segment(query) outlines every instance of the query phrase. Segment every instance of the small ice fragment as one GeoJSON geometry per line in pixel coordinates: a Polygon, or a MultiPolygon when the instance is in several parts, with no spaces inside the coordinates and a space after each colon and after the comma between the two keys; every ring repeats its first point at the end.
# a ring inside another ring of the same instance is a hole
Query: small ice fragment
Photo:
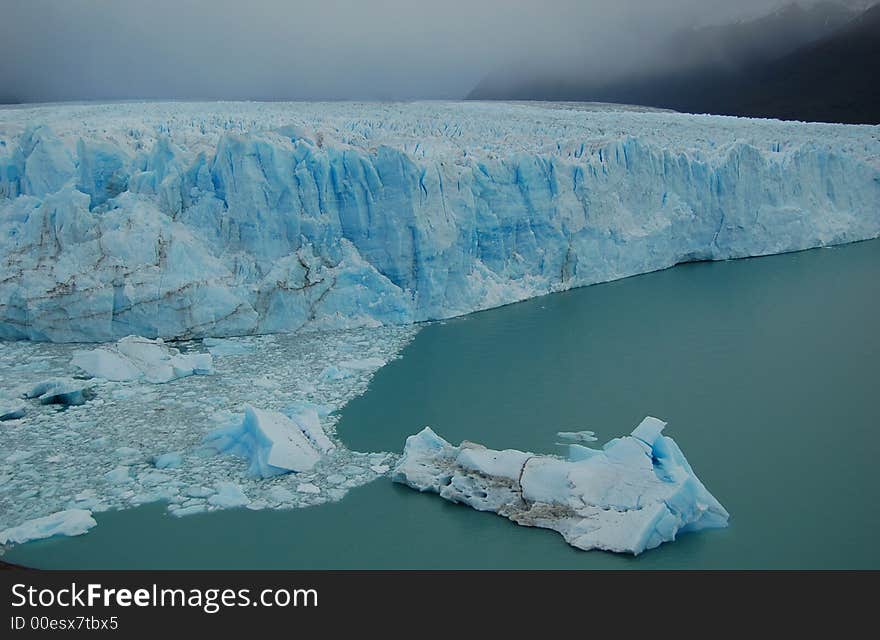
{"type": "Polygon", "coordinates": [[[289,503],[294,501],[295,497],[293,493],[284,487],[277,486],[271,488],[267,493],[268,498],[272,501],[279,503],[289,503]]]}
{"type": "Polygon", "coordinates": [[[180,453],[174,452],[158,455],[154,460],[154,465],[157,469],[176,468],[180,467],[182,463],[182,457],[180,453]]]}
{"type": "Polygon", "coordinates": [[[122,462],[127,463],[132,463],[140,461],[142,457],[141,453],[138,449],[130,447],[119,447],[114,452],[115,456],[122,462]]]}
{"type": "Polygon", "coordinates": [[[297,486],[297,491],[301,493],[316,494],[321,492],[319,487],[312,483],[302,483],[297,486]]]}
{"type": "Polygon", "coordinates": [[[131,480],[128,467],[120,466],[104,474],[104,479],[111,483],[120,483],[127,482],[131,480]]]}
{"type": "Polygon", "coordinates": [[[557,436],[562,439],[573,442],[595,442],[597,439],[594,431],[582,430],[584,431],[570,432],[566,432],[562,431],[557,433],[557,436]]]}
{"type": "Polygon", "coordinates": [[[323,370],[320,376],[320,379],[326,381],[337,381],[351,377],[354,373],[352,371],[332,365],[330,365],[323,370]]]}
{"type": "Polygon", "coordinates": [[[230,482],[217,482],[215,485],[217,492],[208,498],[208,502],[212,505],[225,508],[230,508],[246,506],[250,502],[240,485],[230,482]]]}
{"type": "Polygon", "coordinates": [[[25,416],[26,412],[25,404],[16,404],[14,405],[6,405],[0,406],[0,421],[9,421],[19,419],[25,416]]]}
{"type": "Polygon", "coordinates": [[[239,339],[223,338],[204,338],[202,343],[214,357],[221,357],[248,353],[254,350],[254,346],[239,339]]]}
{"type": "Polygon", "coordinates": [[[181,507],[170,512],[174,517],[183,517],[197,514],[205,512],[207,508],[205,504],[197,504],[184,507],[181,507]]]}
{"type": "Polygon", "coordinates": [[[188,496],[194,498],[206,498],[210,496],[215,493],[214,489],[207,487],[201,486],[195,485],[197,486],[191,486],[186,488],[182,491],[183,495],[188,496]]]}
{"type": "Polygon", "coordinates": [[[39,398],[41,404],[57,404],[69,406],[78,406],[95,397],[92,387],[85,382],[66,378],[56,378],[42,381],[31,387],[25,394],[28,399],[39,398]]]}
{"type": "Polygon", "coordinates": [[[181,354],[178,349],[169,347],[160,339],[152,340],[138,336],[127,336],[111,346],[92,350],[75,352],[72,364],[92,376],[118,382],[141,380],[152,383],[165,383],[183,377],[194,375],[209,374],[213,372],[212,355],[203,353],[181,354]]]}

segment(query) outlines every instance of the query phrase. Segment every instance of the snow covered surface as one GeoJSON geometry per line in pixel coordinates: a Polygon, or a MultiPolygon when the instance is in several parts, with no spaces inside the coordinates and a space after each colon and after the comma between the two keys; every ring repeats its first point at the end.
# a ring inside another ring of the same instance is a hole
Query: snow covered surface
{"type": "MultiPolygon", "coordinates": [[[[357,453],[335,443],[336,410],[363,391],[378,367],[394,358],[418,331],[417,327],[378,327],[281,336],[257,336],[228,339],[228,354],[214,358],[214,375],[183,377],[158,386],[141,377],[126,382],[99,378],[72,381],[93,388],[96,396],[80,406],[44,405],[37,399],[23,400],[27,413],[20,419],[0,422],[0,529],[10,542],[33,538],[37,532],[60,535],[79,530],[66,520],[29,521],[76,509],[95,513],[163,500],[173,515],[184,516],[225,508],[297,508],[341,499],[348,490],[386,474],[392,460],[389,453],[357,453]],[[242,424],[248,403],[262,416],[284,415],[321,455],[311,469],[262,479],[250,473],[248,458],[221,454],[204,437],[222,427],[242,424]],[[356,369],[345,380],[324,380],[320,374],[330,363],[353,360],[368,361],[373,366],[356,369]]],[[[72,357],[82,345],[23,342],[0,343],[0,390],[12,396],[45,380],[64,379],[74,371],[72,357]]],[[[175,345],[185,355],[205,354],[206,346],[197,340],[175,345]]],[[[98,347],[112,352],[117,346],[109,343],[98,347]]]]}
{"type": "Polygon", "coordinates": [[[649,416],[628,436],[611,440],[600,450],[573,443],[571,455],[566,459],[511,450],[497,451],[466,441],[456,448],[428,428],[407,439],[404,454],[392,472],[392,479],[421,491],[433,492],[450,501],[465,504],[477,510],[496,512],[521,525],[548,528],[559,532],[570,545],[585,550],[596,549],[637,554],[676,538],[677,533],[727,526],[728,513],[699,480],[676,443],[661,433],[666,423],[649,416]]]}
{"type": "MultiPolygon", "coordinates": [[[[0,109],[0,338],[63,341],[108,341],[131,335],[192,338],[404,323],[452,316],[574,287],[664,268],[683,261],[763,255],[880,236],[880,127],[793,123],[625,110],[579,105],[426,102],[401,104],[311,103],[178,103],[59,105],[0,109]]],[[[327,371],[328,378],[345,376],[345,367],[327,371]]]]}
{"type": "Polygon", "coordinates": [[[212,355],[203,353],[181,354],[178,349],[166,346],[161,338],[152,340],[138,336],[128,336],[109,347],[74,352],[72,364],[91,376],[114,381],[144,380],[151,383],[165,383],[186,376],[212,373],[212,355]]]}

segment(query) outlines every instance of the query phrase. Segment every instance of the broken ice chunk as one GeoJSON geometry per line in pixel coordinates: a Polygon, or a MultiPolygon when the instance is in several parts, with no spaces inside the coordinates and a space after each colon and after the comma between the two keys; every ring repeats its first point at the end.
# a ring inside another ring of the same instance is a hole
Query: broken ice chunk
{"type": "Polygon", "coordinates": [[[332,450],[335,446],[332,442],[326,435],[320,423],[320,412],[324,409],[321,405],[317,405],[312,403],[299,403],[292,406],[288,411],[289,416],[297,425],[308,438],[320,451],[325,452],[332,450]]]}
{"type": "Polygon", "coordinates": [[[16,404],[12,405],[4,405],[0,406],[0,421],[9,421],[19,419],[25,416],[26,412],[25,406],[22,404],[16,404]]]}
{"type": "Polygon", "coordinates": [[[573,442],[595,442],[597,439],[594,431],[583,430],[585,431],[567,432],[562,431],[557,433],[557,436],[562,439],[573,442]]]}
{"type": "Polygon", "coordinates": [[[180,467],[182,463],[182,457],[180,453],[174,452],[158,455],[153,461],[154,465],[157,469],[174,468],[180,467]]]}
{"type": "Polygon", "coordinates": [[[72,363],[90,375],[113,381],[127,381],[144,380],[151,383],[165,383],[183,377],[194,375],[209,374],[213,372],[212,355],[203,353],[181,354],[179,350],[165,345],[164,341],[160,339],[152,340],[138,336],[127,336],[113,345],[88,351],[79,351],[74,354],[72,363]]]}
{"type": "Polygon", "coordinates": [[[297,486],[297,491],[301,493],[317,494],[320,493],[320,488],[312,483],[302,483],[297,486]]]}
{"type": "Polygon", "coordinates": [[[249,473],[258,477],[268,477],[290,472],[299,472],[311,470],[321,457],[321,451],[328,442],[314,412],[304,419],[301,414],[295,420],[277,412],[260,409],[247,405],[242,423],[237,426],[223,428],[210,433],[206,438],[205,443],[214,447],[220,453],[230,453],[250,459],[249,473]]]}
{"type": "Polygon", "coordinates": [[[255,349],[253,345],[240,339],[222,338],[209,338],[203,338],[202,344],[206,347],[212,356],[219,357],[249,353],[255,349]]]}
{"type": "Polygon", "coordinates": [[[697,478],[681,451],[672,439],[661,435],[665,423],[655,418],[647,418],[628,436],[611,440],[601,451],[571,443],[568,459],[511,450],[497,452],[466,441],[456,448],[428,428],[407,439],[404,454],[393,471],[391,479],[422,491],[431,491],[450,501],[464,503],[478,510],[497,512],[522,525],[547,528],[560,532],[569,544],[580,549],[599,549],[636,554],[675,539],[677,533],[727,526],[728,513],[697,478]]]}
{"type": "Polygon", "coordinates": [[[230,482],[218,482],[215,486],[217,491],[208,498],[208,502],[215,506],[226,508],[231,508],[245,506],[250,502],[240,485],[230,482]]]}
{"type": "Polygon", "coordinates": [[[33,540],[43,539],[55,536],[74,536],[83,534],[96,525],[96,521],[92,517],[90,511],[83,509],[68,509],[43,517],[28,520],[18,526],[12,527],[0,532],[0,544],[22,543],[33,540]]]}
{"type": "Polygon", "coordinates": [[[30,399],[39,398],[41,404],[59,404],[69,406],[78,406],[95,397],[92,387],[83,381],[64,378],[56,378],[42,381],[33,386],[26,392],[25,396],[30,399]]]}
{"type": "Polygon", "coordinates": [[[328,381],[339,381],[350,377],[354,374],[352,371],[332,365],[330,365],[323,370],[320,376],[321,380],[328,381]]]}
{"type": "Polygon", "coordinates": [[[122,466],[114,468],[113,470],[104,473],[104,479],[113,484],[124,483],[131,481],[130,475],[128,467],[122,466]]]}

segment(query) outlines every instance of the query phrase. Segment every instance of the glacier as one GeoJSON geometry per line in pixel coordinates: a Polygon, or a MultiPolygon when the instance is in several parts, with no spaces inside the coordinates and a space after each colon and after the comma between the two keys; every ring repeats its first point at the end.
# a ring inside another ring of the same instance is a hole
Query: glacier
{"type": "Polygon", "coordinates": [[[763,255],[874,238],[880,235],[880,127],[813,124],[624,110],[580,105],[418,102],[414,103],[142,103],[28,106],[0,111],[0,339],[99,343],[129,336],[186,339],[401,324],[445,318],[553,292],[665,268],[683,262],[763,255]]]}
{"type": "Polygon", "coordinates": [[[612,439],[600,450],[571,443],[568,458],[510,450],[496,451],[466,440],[457,448],[427,428],[407,439],[404,453],[392,472],[392,480],[423,492],[433,492],[450,501],[504,516],[520,525],[547,528],[559,532],[570,545],[583,550],[597,549],[636,555],[676,538],[677,534],[727,526],[729,514],[699,480],[675,441],[661,434],[667,423],[648,416],[627,437],[612,439]]]}

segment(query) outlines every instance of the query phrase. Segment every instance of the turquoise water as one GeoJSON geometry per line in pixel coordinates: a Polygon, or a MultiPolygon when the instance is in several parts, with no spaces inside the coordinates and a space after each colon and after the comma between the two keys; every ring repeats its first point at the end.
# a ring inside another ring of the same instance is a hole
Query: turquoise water
{"type": "Polygon", "coordinates": [[[662,417],[703,481],[733,515],[729,529],[688,535],[636,558],[572,550],[553,532],[530,529],[381,480],[355,490],[339,503],[292,511],[229,511],[176,519],[166,515],[161,504],[96,516],[100,526],[84,537],[34,542],[11,549],[6,560],[39,567],[447,568],[880,568],[880,485],[875,472],[880,450],[876,399],[880,388],[880,240],[838,248],[733,262],[687,264],[666,271],[564,293],[425,327],[398,359],[378,372],[367,393],[344,408],[337,431],[348,445],[359,450],[400,450],[406,436],[428,424],[449,440],[471,439],[493,447],[553,451],[556,430],[593,429],[602,440],[627,433],[647,414],[662,417]]]}

